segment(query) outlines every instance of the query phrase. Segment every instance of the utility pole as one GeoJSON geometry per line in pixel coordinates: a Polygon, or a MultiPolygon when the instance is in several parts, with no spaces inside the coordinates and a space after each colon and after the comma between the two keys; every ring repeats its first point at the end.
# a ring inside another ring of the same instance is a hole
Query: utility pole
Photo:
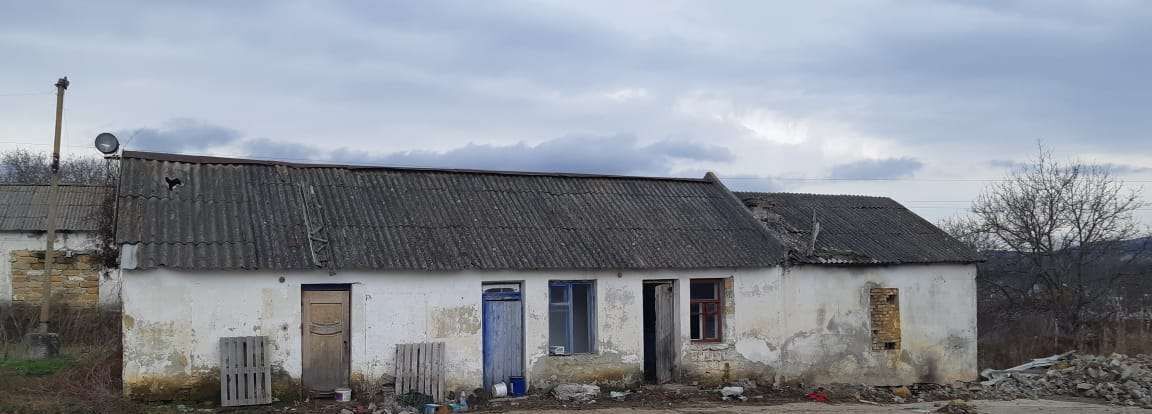
{"type": "Polygon", "coordinates": [[[56,225],[58,197],[60,159],[61,131],[64,96],[69,84],[67,77],[59,79],[55,85],[57,89],[57,96],[54,139],[51,163],[51,182],[49,190],[46,217],[46,247],[44,257],[42,299],[39,317],[38,331],[36,335],[29,335],[30,356],[34,358],[42,358],[54,356],[59,352],[59,340],[56,334],[49,333],[49,324],[51,305],[52,272],[55,254],[54,245],[56,234],[56,225]]]}

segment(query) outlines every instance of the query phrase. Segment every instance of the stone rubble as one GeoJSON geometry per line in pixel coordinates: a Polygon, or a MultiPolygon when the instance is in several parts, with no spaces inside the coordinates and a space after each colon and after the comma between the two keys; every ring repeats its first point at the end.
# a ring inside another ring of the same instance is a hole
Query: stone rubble
{"type": "Polygon", "coordinates": [[[589,384],[559,384],[552,391],[553,395],[559,400],[564,401],[588,402],[594,400],[600,393],[600,389],[598,386],[589,384]]]}
{"type": "Polygon", "coordinates": [[[1043,371],[1014,373],[1007,378],[981,392],[997,399],[1014,398],[1030,398],[1050,396],[1071,396],[1102,399],[1114,404],[1152,408],[1152,355],[1129,356],[1118,354],[1103,356],[1071,354],[1043,371]]]}

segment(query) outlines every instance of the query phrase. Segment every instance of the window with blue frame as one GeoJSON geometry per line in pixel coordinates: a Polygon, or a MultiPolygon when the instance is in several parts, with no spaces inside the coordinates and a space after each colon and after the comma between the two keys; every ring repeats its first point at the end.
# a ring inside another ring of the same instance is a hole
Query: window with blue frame
{"type": "Polygon", "coordinates": [[[596,330],[595,305],[595,281],[552,281],[549,285],[549,352],[557,355],[595,352],[595,334],[596,330]]]}

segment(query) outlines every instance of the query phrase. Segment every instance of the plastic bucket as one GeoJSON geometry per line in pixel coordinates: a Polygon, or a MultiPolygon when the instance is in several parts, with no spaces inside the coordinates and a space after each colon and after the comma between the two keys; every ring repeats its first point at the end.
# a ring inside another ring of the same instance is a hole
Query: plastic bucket
{"type": "Polygon", "coordinates": [[[351,389],[345,388],[338,388],[334,390],[334,396],[336,401],[345,402],[351,401],[351,389]]]}
{"type": "Polygon", "coordinates": [[[498,398],[507,396],[509,391],[507,385],[502,382],[493,385],[492,393],[494,397],[498,398]]]}
{"type": "Polygon", "coordinates": [[[509,392],[511,396],[517,397],[522,396],[526,394],[526,382],[524,376],[511,376],[509,378],[510,388],[509,392]]]}

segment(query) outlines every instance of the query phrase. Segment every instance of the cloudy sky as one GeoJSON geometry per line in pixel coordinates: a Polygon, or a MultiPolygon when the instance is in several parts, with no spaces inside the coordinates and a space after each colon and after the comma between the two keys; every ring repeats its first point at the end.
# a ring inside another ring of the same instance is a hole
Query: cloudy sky
{"type": "Polygon", "coordinates": [[[70,157],[92,153],[90,142],[98,132],[114,131],[130,149],[247,157],[374,164],[691,176],[714,170],[734,189],[890,195],[932,220],[962,211],[985,183],[1032,156],[1041,141],[1059,156],[1112,164],[1134,185],[1152,186],[1152,46],[1152,8],[1139,1],[827,1],[603,2],[583,1],[337,2],[246,1],[130,2],[3,2],[0,9],[0,148],[19,146],[44,150],[51,137],[55,78],[69,75],[64,141],[70,157]]]}

